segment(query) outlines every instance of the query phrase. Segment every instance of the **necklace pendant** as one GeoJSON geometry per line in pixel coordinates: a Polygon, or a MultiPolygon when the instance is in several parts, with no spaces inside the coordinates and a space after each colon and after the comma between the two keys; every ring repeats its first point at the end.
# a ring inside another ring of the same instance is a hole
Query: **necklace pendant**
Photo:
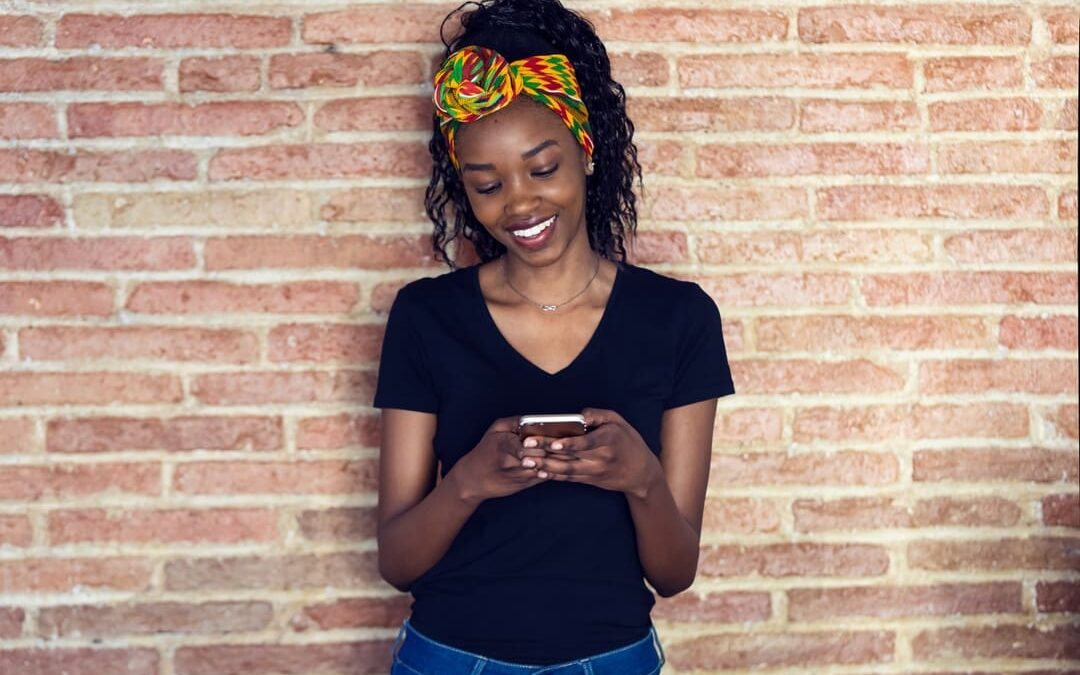
{"type": "Polygon", "coordinates": [[[558,306],[556,305],[543,304],[542,306],[541,304],[541,309],[546,312],[549,312],[556,311],[558,306]]]}

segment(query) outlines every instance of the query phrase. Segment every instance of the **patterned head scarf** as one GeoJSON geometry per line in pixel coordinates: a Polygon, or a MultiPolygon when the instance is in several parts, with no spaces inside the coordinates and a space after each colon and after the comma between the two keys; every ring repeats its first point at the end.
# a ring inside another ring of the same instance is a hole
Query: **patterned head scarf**
{"type": "Polygon", "coordinates": [[[503,56],[491,49],[473,45],[458,50],[448,57],[435,77],[433,99],[440,126],[447,140],[451,162],[459,169],[455,146],[455,137],[460,124],[474,121],[501,109],[522,93],[553,110],[566,125],[585,152],[587,161],[592,158],[593,148],[587,108],[582,100],[574,69],[568,58],[561,54],[534,56],[508,63],[503,56]]]}

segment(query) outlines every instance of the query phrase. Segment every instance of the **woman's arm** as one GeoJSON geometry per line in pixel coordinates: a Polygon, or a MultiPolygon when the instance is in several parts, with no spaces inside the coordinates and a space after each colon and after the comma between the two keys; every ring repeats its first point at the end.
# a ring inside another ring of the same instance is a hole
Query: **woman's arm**
{"type": "Polygon", "coordinates": [[[712,434],[716,409],[716,398],[664,411],[661,423],[661,453],[658,470],[643,493],[625,492],[634,522],[639,553],[647,580],[661,597],[670,597],[688,588],[695,579],[699,555],[701,526],[711,458],[712,434]]]}
{"type": "Polygon", "coordinates": [[[452,471],[436,485],[437,462],[433,450],[433,441],[437,419],[435,414],[385,408],[382,413],[382,431],[378,509],[378,559],[380,575],[398,590],[407,591],[414,581],[440,560],[479,502],[462,499],[452,471]]]}

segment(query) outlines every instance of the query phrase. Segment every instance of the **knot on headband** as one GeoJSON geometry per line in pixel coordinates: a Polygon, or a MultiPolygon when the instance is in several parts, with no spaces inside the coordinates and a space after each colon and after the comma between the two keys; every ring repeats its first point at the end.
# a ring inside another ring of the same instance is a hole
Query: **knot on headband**
{"type": "Polygon", "coordinates": [[[455,149],[455,137],[460,124],[474,121],[502,109],[522,93],[546,106],[558,115],[584,150],[588,159],[592,158],[593,147],[587,109],[582,99],[573,66],[565,55],[557,54],[535,56],[508,63],[506,59],[492,49],[471,45],[458,50],[448,57],[435,77],[433,100],[442,131],[447,139],[451,162],[458,167],[455,149]]]}

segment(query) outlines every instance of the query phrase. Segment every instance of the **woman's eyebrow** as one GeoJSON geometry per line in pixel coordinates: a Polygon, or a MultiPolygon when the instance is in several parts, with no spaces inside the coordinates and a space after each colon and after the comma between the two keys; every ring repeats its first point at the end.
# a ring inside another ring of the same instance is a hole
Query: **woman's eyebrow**
{"type": "MultiPolygon", "coordinates": [[[[554,139],[547,139],[535,147],[521,154],[521,159],[528,159],[534,156],[542,150],[551,145],[558,145],[558,141],[554,139]]],[[[473,164],[467,163],[463,165],[463,171],[470,170],[478,170],[482,171],[495,169],[495,165],[490,163],[480,164],[473,164]]]]}

